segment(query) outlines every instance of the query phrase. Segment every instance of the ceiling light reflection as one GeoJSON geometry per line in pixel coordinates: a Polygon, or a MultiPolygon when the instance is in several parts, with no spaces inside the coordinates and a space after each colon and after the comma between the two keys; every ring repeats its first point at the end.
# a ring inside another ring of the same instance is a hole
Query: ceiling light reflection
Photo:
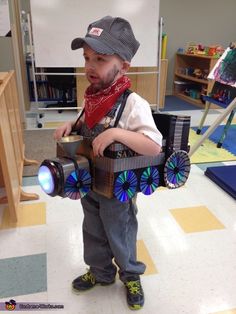
{"type": "Polygon", "coordinates": [[[186,236],[177,224],[173,219],[173,218],[167,216],[160,219],[158,221],[154,220],[150,217],[149,222],[148,220],[149,225],[162,247],[166,253],[167,254],[172,254],[178,252],[182,252],[186,251],[190,248],[189,247],[186,236]]]}

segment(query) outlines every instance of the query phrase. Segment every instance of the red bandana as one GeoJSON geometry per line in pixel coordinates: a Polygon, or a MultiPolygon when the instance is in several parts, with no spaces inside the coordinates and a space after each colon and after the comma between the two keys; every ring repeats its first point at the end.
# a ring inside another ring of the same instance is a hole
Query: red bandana
{"type": "Polygon", "coordinates": [[[110,86],[104,90],[100,91],[96,93],[91,93],[91,86],[89,86],[85,92],[85,123],[90,129],[94,127],[111,109],[120,95],[127,89],[131,86],[130,78],[123,76],[120,78],[110,86]]]}

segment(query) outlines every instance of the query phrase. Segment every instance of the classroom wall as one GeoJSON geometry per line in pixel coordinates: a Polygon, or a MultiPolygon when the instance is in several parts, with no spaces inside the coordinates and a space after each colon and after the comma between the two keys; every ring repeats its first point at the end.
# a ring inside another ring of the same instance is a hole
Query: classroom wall
{"type": "Polygon", "coordinates": [[[236,41],[236,21],[235,17],[236,7],[236,0],[224,0],[226,1],[217,0],[160,0],[160,16],[162,16],[164,20],[163,32],[168,35],[167,58],[169,60],[167,82],[167,94],[171,94],[173,82],[174,62],[175,54],[179,47],[185,48],[188,42],[194,42],[201,43],[205,45],[210,45],[219,44],[226,48],[231,41],[236,41]]]}
{"type": "Polygon", "coordinates": [[[11,37],[0,37],[0,72],[2,72],[12,70],[14,69],[14,65],[13,50],[11,37]]]}

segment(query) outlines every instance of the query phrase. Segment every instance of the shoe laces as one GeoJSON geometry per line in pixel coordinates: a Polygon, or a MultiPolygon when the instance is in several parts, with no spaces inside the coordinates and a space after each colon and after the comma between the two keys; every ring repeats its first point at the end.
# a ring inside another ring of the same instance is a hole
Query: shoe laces
{"type": "Polygon", "coordinates": [[[94,275],[93,275],[89,270],[86,274],[82,275],[82,280],[86,282],[92,282],[90,283],[95,284],[96,279],[94,275]]]}
{"type": "Polygon", "coordinates": [[[141,284],[139,280],[135,281],[129,281],[125,283],[127,284],[125,284],[128,289],[130,293],[135,295],[137,294],[142,295],[141,290],[141,284]]]}

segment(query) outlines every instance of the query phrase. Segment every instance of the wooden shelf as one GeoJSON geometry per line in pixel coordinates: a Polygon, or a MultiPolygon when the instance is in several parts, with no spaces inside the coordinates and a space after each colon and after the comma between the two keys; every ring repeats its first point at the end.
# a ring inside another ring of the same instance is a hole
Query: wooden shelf
{"type": "Polygon", "coordinates": [[[176,53],[176,55],[182,56],[193,57],[193,58],[195,57],[204,59],[208,59],[212,60],[213,59],[217,60],[219,59],[213,56],[210,56],[198,54],[192,54],[180,53],[176,53]]]}
{"type": "MultiPolygon", "coordinates": [[[[1,111],[0,120],[0,187],[3,188],[5,195],[0,198],[0,204],[7,204],[6,208],[6,212],[9,212],[9,217],[12,222],[17,222],[19,211],[20,201],[24,200],[35,200],[39,198],[38,194],[27,193],[22,190],[22,180],[23,168],[25,164],[25,146],[23,138],[23,130],[19,112],[19,102],[18,91],[16,81],[16,76],[14,70],[7,73],[0,73],[0,113],[1,111]]],[[[36,164],[36,161],[31,161],[27,159],[27,164],[36,164]]]]}
{"type": "Polygon", "coordinates": [[[196,82],[207,85],[208,83],[208,81],[204,79],[199,79],[193,76],[186,75],[177,73],[175,73],[175,76],[177,76],[186,80],[196,82]]]}
{"type": "Polygon", "coordinates": [[[188,88],[193,91],[198,93],[200,98],[200,95],[204,94],[208,94],[211,90],[214,82],[213,81],[209,81],[203,78],[199,78],[189,75],[183,74],[186,70],[186,74],[190,69],[198,69],[204,73],[204,77],[209,74],[212,69],[216,63],[218,59],[214,57],[201,55],[196,55],[176,53],[175,60],[174,77],[174,81],[173,94],[178,97],[190,103],[200,107],[204,108],[205,106],[201,100],[202,99],[197,99],[191,97],[184,94],[184,89],[188,88]],[[176,84],[175,81],[182,82],[182,84],[176,84]]]}
{"type": "Polygon", "coordinates": [[[174,95],[186,101],[199,107],[203,108],[205,107],[205,103],[204,105],[203,103],[200,99],[196,99],[189,96],[185,95],[181,93],[177,93],[174,95]]]}

